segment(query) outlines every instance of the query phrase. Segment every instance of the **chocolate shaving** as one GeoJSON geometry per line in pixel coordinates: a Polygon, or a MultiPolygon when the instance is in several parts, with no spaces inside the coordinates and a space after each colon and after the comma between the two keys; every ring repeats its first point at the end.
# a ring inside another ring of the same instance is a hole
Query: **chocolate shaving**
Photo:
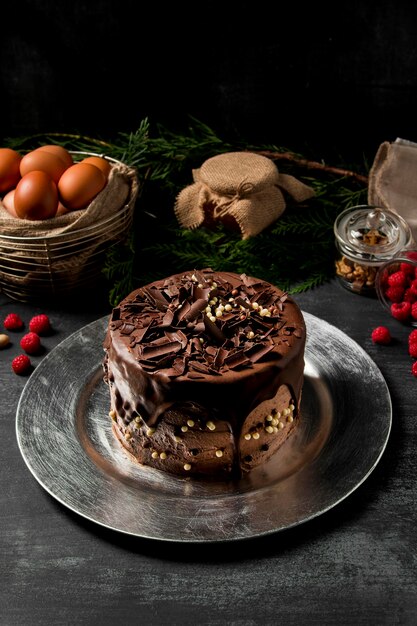
{"type": "Polygon", "coordinates": [[[165,279],[137,290],[133,300],[126,300],[113,310],[110,327],[123,335],[130,335],[129,349],[145,370],[169,377],[185,376],[196,379],[234,369],[250,368],[268,355],[279,342],[290,344],[286,336],[303,337],[303,329],[287,323],[284,311],[287,294],[278,291],[266,282],[243,274],[239,277],[228,273],[217,274],[208,268],[165,279]],[[217,308],[220,304],[227,305],[231,297],[235,297],[231,312],[222,309],[219,317],[217,308]],[[272,315],[260,316],[260,310],[267,307],[272,315]],[[257,301],[260,307],[257,311],[252,306],[257,301]],[[217,304],[208,304],[215,297],[217,304]]]}
{"type": "Polygon", "coordinates": [[[167,342],[156,344],[156,342],[152,345],[147,345],[143,346],[142,355],[143,359],[146,360],[154,359],[167,354],[173,354],[177,352],[181,349],[181,344],[176,341],[167,341],[167,342]]]}

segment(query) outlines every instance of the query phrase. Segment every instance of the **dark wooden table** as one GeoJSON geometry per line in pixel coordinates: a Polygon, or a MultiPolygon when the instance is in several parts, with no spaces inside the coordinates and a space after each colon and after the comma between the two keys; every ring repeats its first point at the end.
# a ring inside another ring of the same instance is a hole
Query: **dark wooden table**
{"type": "MultiPolygon", "coordinates": [[[[0,625],[5,626],[29,626],[133,624],[200,624],[241,626],[287,624],[417,625],[417,521],[416,517],[417,471],[417,379],[411,375],[412,360],[407,351],[407,339],[410,329],[389,317],[377,300],[350,293],[334,281],[296,297],[302,309],[335,325],[357,342],[378,365],[390,389],[393,407],[393,426],[387,447],[375,470],[350,496],[324,514],[295,528],[260,538],[222,544],[186,544],[147,540],[111,531],[73,513],[44,491],[28,470],[18,448],[15,431],[15,417],[19,398],[28,377],[14,375],[10,365],[13,356],[21,352],[18,339],[22,334],[11,334],[12,346],[0,352],[1,426],[1,491],[0,625]],[[390,327],[395,340],[389,347],[373,345],[370,331],[381,323],[390,327]]],[[[0,294],[1,323],[8,312],[18,312],[27,323],[36,312],[49,314],[55,333],[43,340],[47,353],[74,331],[111,311],[106,301],[98,299],[86,305],[76,301],[71,305],[42,306],[19,303],[0,294]]],[[[32,358],[35,366],[43,356],[32,358]]]]}

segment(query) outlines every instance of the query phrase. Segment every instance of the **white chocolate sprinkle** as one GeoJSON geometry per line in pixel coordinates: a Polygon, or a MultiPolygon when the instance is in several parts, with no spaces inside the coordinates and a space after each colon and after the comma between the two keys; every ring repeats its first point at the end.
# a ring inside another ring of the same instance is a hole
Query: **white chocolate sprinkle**
{"type": "Polygon", "coordinates": [[[131,432],[127,432],[125,433],[125,437],[128,441],[132,436],[131,432]]]}
{"type": "Polygon", "coordinates": [[[256,440],[260,438],[260,436],[259,432],[254,432],[252,435],[253,439],[257,439],[256,440]]]}
{"type": "Polygon", "coordinates": [[[281,429],[285,428],[284,427],[284,423],[283,422],[279,422],[278,424],[278,428],[281,429]]]}
{"type": "Polygon", "coordinates": [[[275,431],[274,430],[272,426],[268,426],[264,429],[269,433],[271,434],[275,431]]]}
{"type": "Polygon", "coordinates": [[[223,455],[223,451],[219,449],[217,451],[216,449],[215,455],[216,453],[216,457],[221,458],[223,455]]]}
{"type": "Polygon", "coordinates": [[[250,433],[246,433],[244,436],[245,440],[250,440],[252,436],[250,433]]]}
{"type": "Polygon", "coordinates": [[[116,411],[112,410],[109,411],[109,416],[110,416],[112,420],[116,420],[117,416],[116,411]]]}
{"type": "Polygon", "coordinates": [[[272,422],[273,418],[273,416],[272,415],[268,415],[266,418],[266,421],[271,422],[272,422]]]}
{"type": "Polygon", "coordinates": [[[232,306],[230,304],[226,304],[224,308],[227,312],[231,311],[232,310],[232,306]]]}
{"type": "Polygon", "coordinates": [[[184,425],[182,426],[181,427],[181,431],[185,433],[186,432],[188,431],[188,426],[184,425]]]}
{"type": "Polygon", "coordinates": [[[259,308],[259,304],[255,301],[256,302],[253,302],[251,306],[252,306],[252,309],[257,310],[259,308]]]}
{"type": "Polygon", "coordinates": [[[289,408],[292,412],[295,408],[294,404],[290,404],[289,407],[289,408]]]}
{"type": "Polygon", "coordinates": [[[174,440],[178,443],[182,442],[182,438],[178,436],[174,436],[174,440]]]}
{"type": "Polygon", "coordinates": [[[208,421],[206,424],[207,428],[211,431],[215,430],[216,428],[215,424],[211,421],[208,421]]]}
{"type": "Polygon", "coordinates": [[[154,458],[155,459],[159,457],[159,456],[158,452],[154,451],[153,451],[151,455],[153,459],[154,458]]]}
{"type": "Polygon", "coordinates": [[[184,470],[188,471],[191,470],[191,464],[187,463],[185,463],[183,467],[184,469],[184,470]]]}
{"type": "Polygon", "coordinates": [[[256,334],[252,331],[249,331],[246,336],[249,339],[253,339],[255,335],[256,334]]]}
{"type": "Polygon", "coordinates": [[[155,432],[155,428],[149,428],[146,433],[147,435],[148,436],[152,436],[155,432]]]}
{"type": "Polygon", "coordinates": [[[187,425],[190,427],[192,427],[196,424],[195,423],[192,419],[188,419],[187,421],[187,425]]]}
{"type": "Polygon", "coordinates": [[[292,415],[288,415],[287,418],[287,422],[292,423],[294,419],[292,415]]]}
{"type": "Polygon", "coordinates": [[[163,458],[163,460],[167,458],[167,456],[166,452],[161,452],[159,456],[162,460],[163,458]]]}

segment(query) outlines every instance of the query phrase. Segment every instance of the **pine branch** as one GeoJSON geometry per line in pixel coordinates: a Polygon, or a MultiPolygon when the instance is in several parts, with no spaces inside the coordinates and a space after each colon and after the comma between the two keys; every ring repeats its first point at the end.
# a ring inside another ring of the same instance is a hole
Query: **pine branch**
{"type": "Polygon", "coordinates": [[[117,159],[135,168],[143,184],[135,213],[133,227],[127,242],[113,247],[108,252],[103,272],[110,284],[109,301],[113,306],[136,286],[163,277],[168,273],[209,266],[217,270],[229,270],[261,277],[294,294],[317,286],[330,278],[334,272],[333,259],[335,253],[333,227],[336,216],[346,207],[366,203],[368,165],[363,163],[357,172],[351,168],[326,164],[279,146],[255,146],[240,142],[224,142],[210,127],[191,117],[187,133],[175,133],[159,125],[153,127],[146,118],[133,133],[120,133],[110,139],[88,137],[78,133],[48,133],[4,140],[2,144],[24,152],[47,143],[56,143],[75,151],[92,152],[117,159]],[[243,241],[239,233],[226,230],[220,223],[211,230],[203,228],[192,231],[180,229],[173,213],[173,206],[176,195],[182,188],[192,182],[192,169],[200,166],[206,159],[221,153],[241,150],[252,151],[280,162],[279,169],[295,175],[301,180],[314,188],[315,197],[303,206],[288,206],[280,218],[257,236],[243,241]]]}

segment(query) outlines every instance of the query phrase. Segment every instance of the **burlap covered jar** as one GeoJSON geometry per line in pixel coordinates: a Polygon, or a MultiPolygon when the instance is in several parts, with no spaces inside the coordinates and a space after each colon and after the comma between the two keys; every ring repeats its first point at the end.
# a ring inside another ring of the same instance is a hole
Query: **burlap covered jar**
{"type": "MultiPolygon", "coordinates": [[[[85,209],[69,212],[43,221],[33,221],[11,217],[0,201],[0,290],[10,297],[23,301],[47,300],[52,298],[69,296],[79,290],[94,289],[101,276],[106,254],[110,247],[126,237],[132,223],[135,204],[139,190],[139,183],[135,169],[116,160],[108,158],[112,165],[107,184],[85,209]]],[[[73,153],[74,161],[81,160],[88,153],[73,153]]]]}
{"type": "Polygon", "coordinates": [[[179,223],[184,228],[194,229],[200,226],[211,224],[216,221],[220,221],[229,227],[239,230],[243,239],[255,236],[275,221],[284,212],[287,197],[298,203],[310,198],[315,194],[312,189],[291,175],[280,173],[272,160],[264,156],[250,152],[229,152],[212,157],[206,160],[200,168],[192,171],[194,182],[179,193],[175,201],[174,210],[179,223]]]}

